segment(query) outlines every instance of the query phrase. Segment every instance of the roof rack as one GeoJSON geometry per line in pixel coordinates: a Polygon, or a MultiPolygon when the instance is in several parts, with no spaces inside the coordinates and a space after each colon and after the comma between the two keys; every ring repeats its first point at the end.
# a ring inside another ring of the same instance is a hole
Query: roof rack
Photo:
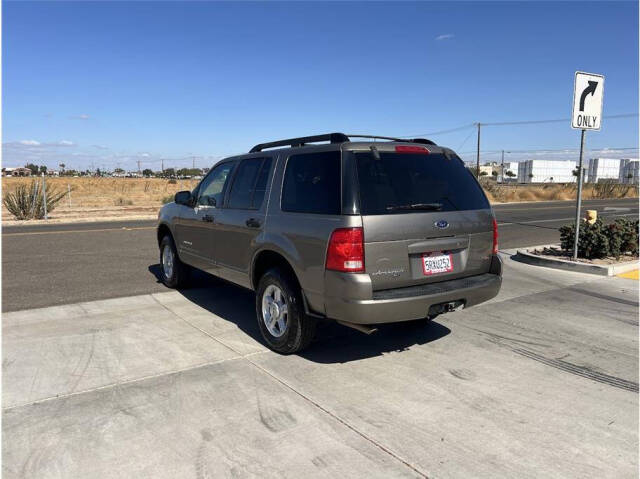
{"type": "Polygon", "coordinates": [[[332,133],[327,134],[287,139],[255,145],[250,151],[250,153],[259,152],[267,148],[270,148],[282,146],[288,146],[295,147],[304,146],[305,144],[323,141],[328,141],[331,143],[341,143],[350,141],[348,137],[341,133],[332,133]]]}
{"type": "Polygon", "coordinates": [[[350,137],[360,138],[379,139],[401,142],[409,142],[422,144],[435,145],[433,141],[421,138],[409,139],[404,139],[392,137],[352,134],[348,135],[341,133],[331,133],[327,134],[294,138],[258,144],[251,149],[250,153],[260,152],[265,149],[283,146],[298,147],[311,143],[326,141],[333,143],[342,143],[351,141],[350,137]]]}
{"type": "Polygon", "coordinates": [[[406,142],[424,144],[432,145],[436,145],[436,143],[428,139],[420,138],[409,139],[405,138],[390,137],[382,136],[367,135],[351,134],[346,135],[349,137],[375,139],[380,139],[393,141],[398,142],[406,142]]]}

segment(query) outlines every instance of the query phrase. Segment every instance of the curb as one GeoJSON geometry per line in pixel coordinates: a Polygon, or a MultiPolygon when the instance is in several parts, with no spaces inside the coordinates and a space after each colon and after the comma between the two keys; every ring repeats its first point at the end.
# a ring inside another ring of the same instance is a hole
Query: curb
{"type": "MultiPolygon", "coordinates": [[[[597,275],[604,276],[612,276],[638,269],[640,263],[637,261],[631,261],[623,263],[608,265],[602,265],[588,264],[559,259],[545,258],[529,253],[527,249],[518,249],[514,258],[528,264],[558,269],[597,275]]],[[[530,247],[528,249],[539,249],[550,245],[542,245],[544,246],[530,247]]]]}

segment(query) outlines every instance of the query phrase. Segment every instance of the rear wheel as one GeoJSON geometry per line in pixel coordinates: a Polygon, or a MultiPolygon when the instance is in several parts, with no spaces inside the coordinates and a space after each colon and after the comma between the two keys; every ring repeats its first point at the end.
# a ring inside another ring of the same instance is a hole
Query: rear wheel
{"type": "Polygon", "coordinates": [[[301,296],[301,292],[295,280],[281,270],[277,269],[270,269],[260,279],[256,293],[256,313],[260,331],[268,346],[274,351],[285,354],[290,354],[303,350],[313,339],[316,328],[316,320],[304,313],[301,296]]]}
{"type": "Polygon", "coordinates": [[[160,261],[162,281],[167,287],[174,288],[180,288],[186,285],[189,274],[189,267],[181,262],[178,256],[174,242],[170,235],[165,235],[160,243],[160,261]]]}

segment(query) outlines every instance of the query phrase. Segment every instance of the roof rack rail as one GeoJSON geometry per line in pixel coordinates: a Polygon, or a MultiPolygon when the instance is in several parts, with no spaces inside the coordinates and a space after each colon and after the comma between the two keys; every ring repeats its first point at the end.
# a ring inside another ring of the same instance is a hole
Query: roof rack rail
{"type": "Polygon", "coordinates": [[[367,135],[351,134],[346,135],[350,137],[376,139],[381,139],[399,142],[406,142],[424,144],[432,145],[436,145],[436,143],[428,139],[420,138],[409,139],[405,138],[390,137],[382,136],[367,135]]]}
{"type": "Polygon", "coordinates": [[[282,146],[287,146],[296,147],[303,146],[308,143],[324,141],[328,141],[331,143],[341,143],[350,141],[348,136],[342,133],[332,133],[327,134],[287,139],[255,145],[250,151],[250,153],[259,152],[265,149],[282,146]]]}
{"type": "Polygon", "coordinates": [[[258,144],[251,149],[250,153],[260,152],[265,149],[283,146],[298,147],[311,143],[325,141],[332,143],[342,143],[351,141],[349,137],[387,140],[399,142],[405,142],[432,145],[436,145],[436,143],[430,140],[422,138],[409,139],[405,139],[393,137],[352,134],[348,135],[341,133],[331,133],[327,134],[294,138],[258,144]]]}

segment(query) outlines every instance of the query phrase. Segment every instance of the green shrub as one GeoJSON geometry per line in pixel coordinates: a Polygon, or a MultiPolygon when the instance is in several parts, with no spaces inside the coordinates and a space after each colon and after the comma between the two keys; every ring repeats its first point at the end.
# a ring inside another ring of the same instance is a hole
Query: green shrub
{"type": "MultiPolygon", "coordinates": [[[[18,184],[14,191],[6,193],[3,198],[3,203],[7,209],[17,220],[40,219],[44,218],[44,203],[42,191],[42,182],[38,180],[32,180],[29,184],[23,183],[18,184]]],[[[63,198],[67,192],[65,191],[58,191],[49,184],[46,184],[46,202],[47,212],[50,213],[63,198]]]]}
{"type": "Polygon", "coordinates": [[[173,178],[172,178],[168,180],[168,184],[177,184],[177,180],[173,178]]]}
{"type": "Polygon", "coordinates": [[[174,201],[175,195],[171,194],[173,195],[168,195],[163,197],[161,201],[163,205],[164,204],[170,203],[174,201]]]}
{"type": "MultiPolygon", "coordinates": [[[[578,256],[583,258],[590,259],[603,258],[609,255],[609,239],[602,221],[599,219],[592,224],[582,221],[580,227],[580,234],[578,240],[578,256]]],[[[560,228],[561,240],[561,248],[570,252],[573,248],[575,233],[575,225],[567,225],[560,228]]]]}
{"type": "Polygon", "coordinates": [[[614,222],[618,227],[618,233],[621,238],[621,244],[620,249],[621,253],[630,253],[634,255],[638,255],[639,245],[639,228],[640,224],[639,220],[618,219],[614,222]]]}
{"type": "MultiPolygon", "coordinates": [[[[596,259],[611,256],[618,258],[625,253],[638,254],[638,220],[619,219],[612,223],[606,225],[599,219],[592,224],[582,221],[580,227],[580,232],[578,240],[578,256],[587,259],[596,259]]],[[[572,252],[575,236],[575,224],[560,227],[561,249],[572,252]]]]}

